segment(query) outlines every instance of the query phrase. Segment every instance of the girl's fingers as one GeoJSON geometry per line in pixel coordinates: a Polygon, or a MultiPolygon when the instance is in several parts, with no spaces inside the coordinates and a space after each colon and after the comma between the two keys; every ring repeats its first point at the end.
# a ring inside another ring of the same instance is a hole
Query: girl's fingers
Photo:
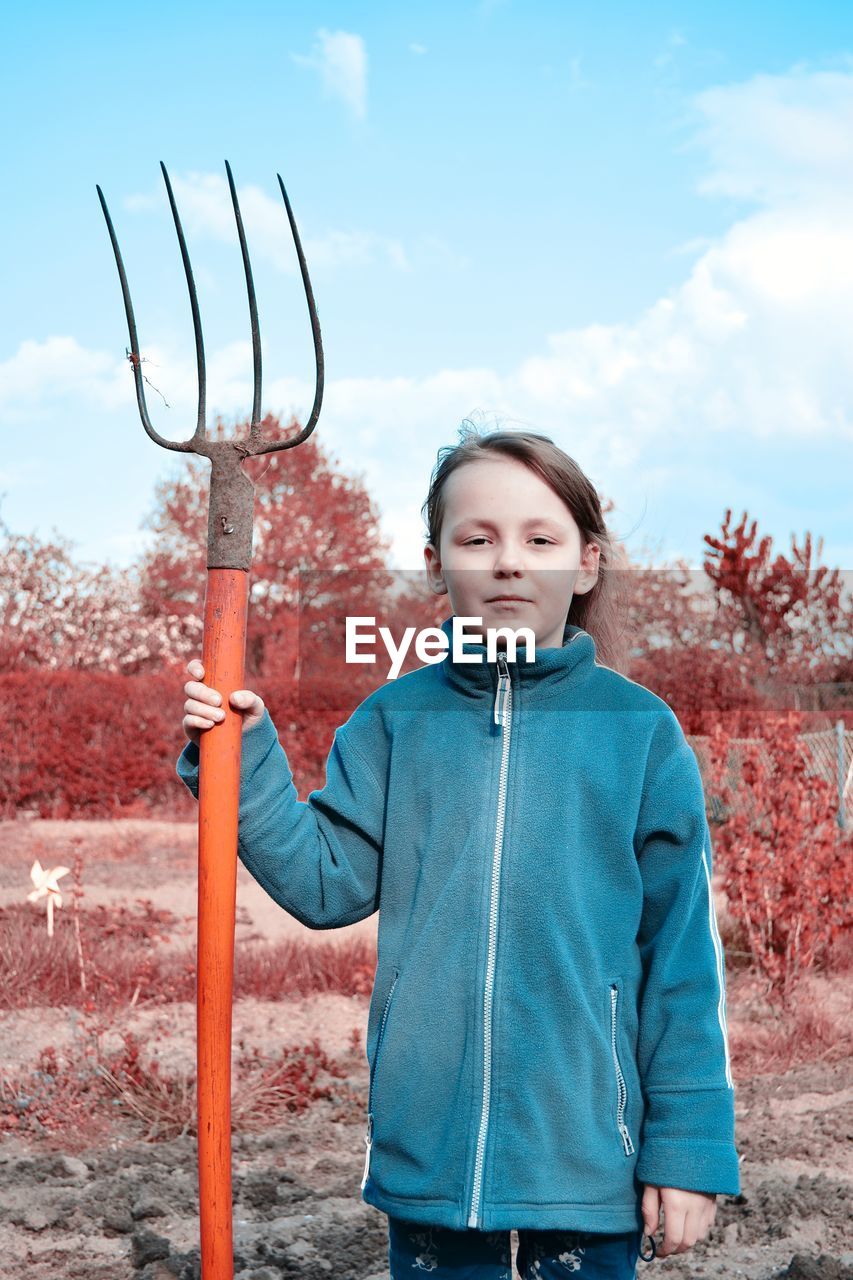
{"type": "Polygon", "coordinates": [[[212,722],[217,722],[225,718],[225,711],[219,707],[215,707],[198,700],[188,699],[184,708],[186,714],[190,715],[201,716],[212,722]]]}
{"type": "Polygon", "coordinates": [[[190,725],[202,729],[208,729],[214,726],[215,722],[202,716],[196,715],[187,715],[184,720],[185,725],[190,725]]]}
{"type": "Polygon", "coordinates": [[[221,705],[221,695],[215,690],[197,681],[188,681],[183,688],[188,697],[215,706],[221,705]]]}
{"type": "MultiPolygon", "coordinates": [[[[226,712],[222,705],[223,699],[219,692],[202,682],[200,678],[204,673],[203,664],[197,659],[192,659],[187,665],[188,672],[196,678],[185,682],[184,691],[187,696],[184,706],[184,727],[205,730],[225,720],[226,712]]],[[[244,689],[231,692],[229,696],[229,708],[258,718],[263,710],[263,702],[253,691],[244,689]]],[[[253,723],[249,718],[244,723],[253,723]]]]}
{"type": "MultiPolygon", "coordinates": [[[[205,697],[197,696],[186,700],[184,706],[185,713],[189,715],[199,715],[218,721],[224,719],[226,712],[220,705],[221,699],[217,693],[212,698],[209,691],[205,697]]],[[[243,712],[257,707],[259,700],[256,695],[248,691],[237,691],[232,693],[230,699],[232,707],[243,712]]]]}

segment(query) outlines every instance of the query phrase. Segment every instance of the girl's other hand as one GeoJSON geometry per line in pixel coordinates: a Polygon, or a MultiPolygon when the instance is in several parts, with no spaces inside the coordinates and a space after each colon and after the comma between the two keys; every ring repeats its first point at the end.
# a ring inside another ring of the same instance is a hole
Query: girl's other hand
{"type": "MultiPolygon", "coordinates": [[[[226,714],[221,705],[222,699],[217,691],[201,682],[205,670],[199,659],[192,659],[186,666],[193,679],[185,683],[184,690],[187,696],[184,706],[183,731],[188,739],[198,745],[201,733],[224,720],[226,714]]],[[[260,696],[249,690],[238,690],[231,693],[229,703],[232,709],[242,715],[242,733],[260,723],[266,706],[260,696]]]]}
{"type": "Polygon", "coordinates": [[[654,1184],[645,1184],[642,1195],[642,1212],[646,1234],[654,1239],[659,1226],[661,1209],[664,1215],[664,1237],[660,1246],[656,1246],[656,1257],[661,1258],[685,1252],[706,1236],[716,1217],[716,1194],[661,1187],[654,1184]]]}

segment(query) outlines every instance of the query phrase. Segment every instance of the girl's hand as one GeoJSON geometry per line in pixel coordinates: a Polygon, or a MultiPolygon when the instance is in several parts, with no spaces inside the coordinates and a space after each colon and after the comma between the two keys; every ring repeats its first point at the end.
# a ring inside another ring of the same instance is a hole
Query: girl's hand
{"type": "MultiPolygon", "coordinates": [[[[192,659],[187,665],[187,670],[195,679],[188,681],[183,688],[187,698],[184,705],[185,714],[182,723],[184,734],[198,746],[202,731],[209,729],[224,719],[226,713],[221,707],[221,696],[217,691],[200,682],[205,672],[199,659],[192,659]]],[[[264,715],[265,705],[262,699],[250,690],[239,690],[231,693],[228,704],[243,716],[242,729],[243,734],[260,722],[264,715]]]]}
{"type": "Polygon", "coordinates": [[[707,1193],[695,1192],[674,1188],[661,1188],[652,1184],[645,1184],[642,1197],[642,1212],[646,1234],[654,1238],[658,1230],[661,1207],[664,1212],[664,1233],[663,1246],[656,1249],[657,1258],[685,1252],[706,1235],[716,1216],[716,1195],[707,1193]]]}

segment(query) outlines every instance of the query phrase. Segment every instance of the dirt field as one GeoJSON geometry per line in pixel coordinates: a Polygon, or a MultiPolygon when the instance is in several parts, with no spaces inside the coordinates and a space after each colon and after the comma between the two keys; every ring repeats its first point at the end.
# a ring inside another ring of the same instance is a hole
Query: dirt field
{"type": "MultiPolygon", "coordinates": [[[[829,1032],[852,1025],[853,993],[848,979],[813,977],[804,993],[805,1016],[788,1036],[795,1063],[776,1070],[780,1036],[754,979],[744,970],[729,977],[729,1025],[735,1073],[743,1193],[739,1198],[718,1197],[717,1221],[708,1238],[684,1255],[638,1264],[638,1276],[657,1271],[676,1277],[853,1278],[852,1190],[853,1178],[853,1070],[829,1032]]],[[[134,1117],[117,1108],[106,1120],[59,1134],[38,1128],[4,1134],[0,1151],[0,1276],[41,1280],[159,1280],[198,1277],[195,1143],[189,1136],[148,1143],[134,1117]]],[[[356,1105],[345,1119],[335,1101],[320,1101],[260,1133],[239,1133],[234,1138],[235,1274],[240,1280],[329,1275],[337,1280],[388,1280],[386,1217],[360,1201],[360,1183],[364,1160],[363,1113],[356,1105]]],[[[192,939],[195,907],[195,827],[191,824],[18,822],[0,824],[0,906],[21,902],[30,887],[27,875],[34,856],[44,865],[69,864],[68,839],[76,833],[84,837],[86,901],[120,904],[144,897],[185,917],[186,937],[192,939]]],[[[285,1001],[253,999],[236,1002],[234,1039],[261,1046],[304,1043],[314,1036],[345,1071],[341,1079],[366,1101],[367,1065],[363,1050],[368,997],[327,994],[285,1001]]],[[[80,1011],[69,1007],[30,1007],[0,1014],[0,1068],[6,1081],[22,1075],[47,1045],[70,1054],[79,1033],[80,1011]]],[[[194,1066],[194,1007],[187,1001],[166,1006],[129,1009],[104,1042],[130,1028],[173,1069],[194,1066]]],[[[238,940],[300,936],[308,946],[329,938],[301,926],[276,907],[240,867],[238,940]]],[[[376,918],[354,930],[375,938],[376,918]]]]}

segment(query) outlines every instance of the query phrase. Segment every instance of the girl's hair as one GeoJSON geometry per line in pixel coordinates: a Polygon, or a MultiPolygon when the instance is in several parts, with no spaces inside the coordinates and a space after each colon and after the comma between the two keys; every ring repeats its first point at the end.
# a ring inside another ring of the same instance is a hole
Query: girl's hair
{"type": "Polygon", "coordinates": [[[578,464],[549,437],[532,431],[499,429],[483,433],[467,418],[459,429],[460,443],[441,447],[432,476],[428,496],[421,509],[427,528],[426,540],[439,550],[444,514],[444,488],[449,475],[461,465],[496,454],[514,458],[522,462],[543,479],[566,504],[579,528],[583,545],[594,542],[600,546],[598,579],[591,591],[573,596],[566,621],[581,627],[594,638],[597,661],[618,670],[624,666],[626,659],[625,631],[626,617],[620,583],[629,559],[606,526],[598,493],[578,464]]]}

